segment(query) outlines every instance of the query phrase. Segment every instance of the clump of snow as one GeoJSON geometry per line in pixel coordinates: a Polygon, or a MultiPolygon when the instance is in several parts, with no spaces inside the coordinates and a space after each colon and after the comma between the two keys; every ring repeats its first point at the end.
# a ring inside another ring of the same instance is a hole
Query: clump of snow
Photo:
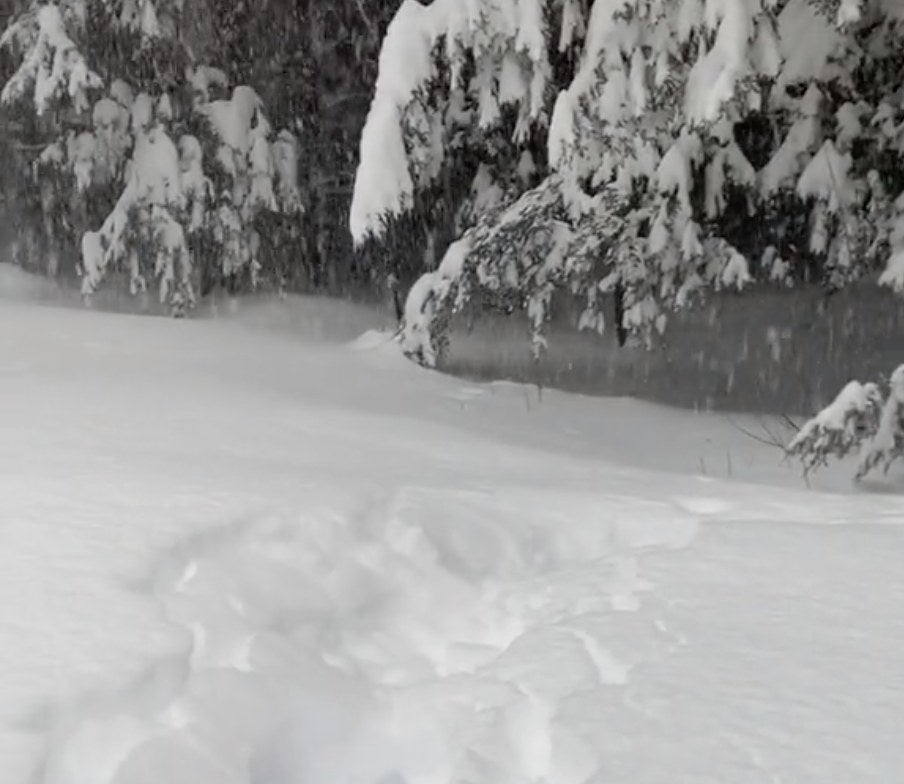
{"type": "Polygon", "coordinates": [[[893,289],[896,293],[900,293],[904,292],[904,248],[899,248],[894,251],[889,258],[884,269],[879,278],[879,284],[893,289]]]}
{"type": "Polygon", "coordinates": [[[820,89],[814,82],[809,88],[800,101],[797,110],[799,116],[789,130],[782,144],[760,173],[760,185],[763,195],[767,197],[782,188],[795,182],[805,165],[806,159],[813,154],[822,137],[819,118],[823,97],[820,89]]]}
{"type": "Polygon", "coordinates": [[[283,211],[290,214],[300,212],[303,208],[301,195],[299,187],[299,143],[297,137],[290,131],[282,129],[272,144],[271,151],[278,199],[283,211]]]}
{"type": "Polygon", "coordinates": [[[218,100],[205,105],[201,108],[201,112],[208,117],[223,143],[233,151],[246,153],[252,141],[252,132],[261,120],[263,104],[256,92],[250,86],[240,85],[234,89],[232,96],[229,100],[218,100]]]}
{"type": "Polygon", "coordinates": [[[904,291],[904,193],[896,201],[894,207],[897,214],[893,220],[889,234],[889,243],[891,247],[891,253],[884,270],[880,276],[879,281],[880,285],[886,286],[899,293],[904,291]]]}
{"type": "Polygon", "coordinates": [[[129,129],[130,121],[129,104],[121,104],[114,96],[114,90],[110,89],[111,98],[102,98],[95,103],[92,115],[92,121],[94,129],[92,182],[106,183],[118,177],[124,164],[132,139],[129,129]]]}
{"type": "Polygon", "coordinates": [[[690,195],[692,188],[692,166],[700,160],[703,152],[702,144],[697,133],[684,132],[669,148],[663,157],[656,171],[656,181],[659,191],[664,194],[677,195],[679,202],[686,211],[690,213],[690,195]]]}
{"type": "Polygon", "coordinates": [[[856,190],[849,177],[852,161],[850,153],[840,154],[832,141],[828,139],[819,151],[811,160],[799,178],[797,186],[797,194],[803,199],[813,198],[825,201],[829,213],[835,213],[853,203],[856,197],[856,190]]]}
{"type": "Polygon", "coordinates": [[[586,33],[586,25],[581,0],[563,0],[561,28],[558,48],[560,52],[564,52],[586,33]]]}
{"type": "Polygon", "coordinates": [[[720,276],[721,285],[727,288],[733,288],[740,291],[748,285],[753,282],[753,278],[749,271],[749,267],[746,257],[735,249],[731,249],[727,260],[720,276]]]}
{"type": "Polygon", "coordinates": [[[859,22],[862,15],[862,0],[840,0],[836,18],[836,24],[841,27],[859,22]]]}
{"type": "Polygon", "coordinates": [[[900,365],[892,374],[889,380],[889,391],[881,412],[877,429],[863,456],[857,475],[860,479],[879,465],[883,470],[887,472],[892,462],[904,454],[904,365],[900,365]]]}
{"type": "Polygon", "coordinates": [[[731,0],[727,2],[706,2],[705,13],[708,27],[716,32],[711,49],[697,58],[690,72],[685,93],[685,114],[692,121],[715,121],[719,116],[725,103],[734,97],[737,82],[748,73],[749,65],[747,55],[748,45],[755,31],[754,18],[758,11],[757,4],[731,0]]]}
{"type": "Polygon", "coordinates": [[[848,150],[852,142],[861,136],[863,129],[862,119],[868,106],[859,105],[849,102],[844,102],[836,112],[836,121],[837,125],[836,142],[848,150]]]}
{"type": "Polygon", "coordinates": [[[204,225],[207,211],[208,200],[213,196],[213,185],[203,170],[203,152],[200,142],[196,137],[189,135],[183,135],[178,141],[180,177],[180,184],[182,192],[187,204],[190,208],[189,231],[196,231],[204,225]]]}
{"type": "Polygon", "coordinates": [[[85,191],[90,185],[93,179],[96,151],[96,145],[95,136],[89,132],[83,132],[77,135],[70,135],[67,145],[67,156],[75,176],[77,192],[85,191]]]}
{"type": "Polygon", "coordinates": [[[573,153],[575,138],[575,119],[577,108],[572,91],[563,89],[558,95],[553,111],[547,138],[547,151],[550,168],[554,171],[562,170],[569,162],[570,157],[573,153]]]}
{"type": "Polygon", "coordinates": [[[350,217],[350,227],[356,242],[360,243],[374,231],[386,214],[399,214],[410,206],[414,190],[403,135],[402,114],[415,97],[416,92],[433,72],[431,53],[435,37],[436,20],[445,10],[442,0],[431,7],[425,7],[415,0],[405,0],[389,25],[381,49],[375,94],[361,138],[360,159],[350,217]]]}
{"type": "Polygon", "coordinates": [[[228,77],[225,72],[220,69],[202,64],[187,70],[186,76],[195,93],[195,100],[197,104],[208,104],[211,100],[211,88],[226,90],[229,83],[228,77]]]}
{"type": "Polygon", "coordinates": [[[221,143],[217,152],[217,160],[233,179],[232,203],[246,221],[260,209],[290,213],[300,210],[301,201],[298,185],[298,142],[289,130],[282,130],[272,144],[268,141],[272,131],[263,110],[263,101],[250,86],[238,85],[229,100],[219,100],[199,106],[199,111],[209,119],[221,143]]]}
{"type": "Polygon", "coordinates": [[[788,286],[793,286],[793,280],[791,276],[791,264],[782,258],[777,248],[770,245],[764,250],[761,261],[761,268],[768,270],[768,278],[770,282],[784,284],[788,286]]]}
{"type": "Polygon", "coordinates": [[[120,12],[119,20],[121,25],[126,28],[138,33],[143,37],[150,38],[158,38],[162,36],[163,32],[157,10],[153,0],[124,0],[120,12]]]}
{"type": "MultiPolygon", "coordinates": [[[[846,44],[843,31],[833,24],[831,19],[820,13],[813,3],[808,0],[790,0],[781,11],[778,18],[778,35],[783,62],[775,87],[777,101],[782,102],[787,87],[800,83],[830,82],[834,77],[846,82],[850,78],[840,61],[846,44]]],[[[848,0],[843,1],[850,7],[848,0]]]]}
{"type": "Polygon", "coordinates": [[[116,79],[111,84],[109,90],[110,97],[116,101],[122,106],[128,109],[132,106],[135,100],[134,91],[128,83],[121,79],[116,79]]]}
{"type": "Polygon", "coordinates": [[[450,91],[461,99],[465,93],[474,101],[476,125],[488,129],[500,120],[502,107],[509,105],[518,111],[513,141],[526,140],[531,124],[542,117],[551,70],[547,55],[548,28],[542,0],[503,0],[462,5],[458,0],[436,0],[428,6],[414,0],[405,0],[390,24],[382,44],[375,93],[361,137],[360,156],[350,214],[350,230],[358,245],[371,236],[380,236],[386,218],[402,214],[412,206],[415,189],[433,179],[441,170],[447,141],[443,107],[432,107],[425,92],[431,79],[439,75],[433,55],[435,47],[443,42],[450,91]],[[473,78],[465,82],[462,75],[471,59],[478,66],[473,78]]]}
{"type": "Polygon", "coordinates": [[[705,170],[705,211],[708,218],[712,219],[721,215],[725,208],[725,185],[730,182],[752,191],[756,183],[756,172],[735,141],[730,123],[724,121],[717,124],[711,131],[718,143],[705,170]]]}
{"type": "Polygon", "coordinates": [[[440,309],[450,307],[446,301],[460,280],[465,268],[465,263],[472,248],[471,239],[467,235],[450,245],[438,269],[419,278],[411,288],[406,301],[404,315],[404,325],[401,337],[401,344],[404,352],[428,366],[433,366],[437,359],[434,338],[435,321],[440,309]]]}

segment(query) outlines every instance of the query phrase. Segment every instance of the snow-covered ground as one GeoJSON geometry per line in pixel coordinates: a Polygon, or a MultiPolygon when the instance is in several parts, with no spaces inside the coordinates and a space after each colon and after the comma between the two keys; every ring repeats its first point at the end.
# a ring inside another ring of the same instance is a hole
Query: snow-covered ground
{"type": "MultiPolygon", "coordinates": [[[[584,398],[508,384],[475,385],[418,369],[405,361],[375,332],[354,341],[316,336],[316,301],[254,306],[225,319],[172,321],[1,301],[0,323],[0,781],[7,784],[512,784],[895,782],[904,776],[900,718],[904,713],[904,506],[894,482],[855,492],[842,469],[823,475],[810,490],[776,452],[740,431],[760,432],[758,420],[683,413],[632,401],[584,398]]],[[[0,292],[22,292],[16,273],[2,269],[0,292]]]]}

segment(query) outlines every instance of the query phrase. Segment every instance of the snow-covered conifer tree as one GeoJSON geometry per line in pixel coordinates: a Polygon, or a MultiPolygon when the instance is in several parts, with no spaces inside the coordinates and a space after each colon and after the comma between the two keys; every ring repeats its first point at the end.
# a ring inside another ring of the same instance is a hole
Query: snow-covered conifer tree
{"type": "Polygon", "coordinates": [[[12,21],[2,40],[21,57],[19,68],[2,90],[3,103],[30,107],[44,122],[45,132],[58,137],[46,145],[33,163],[32,177],[47,196],[44,208],[47,245],[53,256],[73,237],[60,236],[60,226],[75,227],[81,252],[79,263],[83,293],[89,297],[111,272],[126,274],[133,294],[155,282],[160,300],[179,313],[194,302],[200,265],[215,263],[219,276],[245,274],[254,279],[258,273],[256,217],[265,212],[297,213],[302,208],[297,185],[298,147],[292,132],[272,130],[260,99],[249,86],[230,86],[225,73],[196,59],[181,28],[187,9],[180,0],[130,0],[93,3],[77,0],[54,3],[32,0],[28,8],[12,21]],[[61,222],[47,219],[49,214],[63,214],[61,222]]]}
{"type": "Polygon", "coordinates": [[[665,327],[669,309],[684,306],[706,288],[744,289],[756,278],[781,282],[810,277],[837,286],[874,271],[889,285],[904,287],[904,252],[896,205],[904,185],[894,173],[901,163],[899,102],[903,11],[893,0],[594,0],[476,0],[470,3],[406,0],[386,34],[372,110],[364,132],[350,227],[358,243],[383,236],[389,224],[415,207],[419,193],[428,191],[463,146],[496,164],[477,168],[474,186],[484,195],[479,209],[460,210],[459,240],[449,247],[449,256],[412,288],[406,312],[405,350],[429,364],[435,360],[445,313],[462,305],[476,289],[493,291],[529,313],[538,347],[553,291],[564,286],[587,302],[580,328],[604,327],[603,294],[616,291],[623,299],[623,327],[647,337],[665,327]],[[487,150],[489,140],[497,146],[504,131],[504,152],[487,150]]]}

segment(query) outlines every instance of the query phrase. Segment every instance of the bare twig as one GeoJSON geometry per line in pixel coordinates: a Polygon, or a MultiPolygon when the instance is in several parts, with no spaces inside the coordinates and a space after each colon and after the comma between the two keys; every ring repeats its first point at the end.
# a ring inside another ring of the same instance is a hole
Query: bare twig
{"type": "Polygon", "coordinates": [[[30,143],[16,142],[14,146],[16,150],[23,152],[36,152],[44,150],[50,142],[30,143]]]}
{"type": "Polygon", "coordinates": [[[371,35],[376,37],[377,33],[376,27],[364,8],[363,0],[356,0],[356,4],[360,14],[370,34],[371,35]]]}
{"type": "Polygon", "coordinates": [[[790,415],[782,414],[781,420],[788,429],[794,433],[799,433],[801,429],[801,425],[796,422],[790,415]]]}
{"type": "Polygon", "coordinates": [[[760,419],[760,425],[767,436],[758,435],[747,428],[741,425],[729,417],[726,418],[735,429],[752,439],[764,445],[779,449],[786,454],[786,445],[783,439],[776,436],[760,419]]]}

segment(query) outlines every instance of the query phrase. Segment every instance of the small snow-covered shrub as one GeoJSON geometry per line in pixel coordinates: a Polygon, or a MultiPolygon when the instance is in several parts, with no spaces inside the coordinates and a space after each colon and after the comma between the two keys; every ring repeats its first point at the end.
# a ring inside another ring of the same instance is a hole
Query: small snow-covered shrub
{"type": "Polygon", "coordinates": [[[800,459],[807,473],[828,463],[831,458],[840,459],[856,453],[860,458],[855,478],[860,479],[879,466],[886,471],[894,460],[904,455],[904,364],[893,372],[887,385],[852,381],[846,385],[833,402],[806,423],[788,447],[789,454],[800,459]],[[887,389],[883,395],[882,386],[887,389]]]}
{"type": "Polygon", "coordinates": [[[797,435],[787,448],[790,455],[800,458],[807,473],[818,467],[827,465],[830,458],[843,458],[859,448],[864,441],[876,434],[882,403],[882,396],[878,386],[873,383],[862,384],[857,381],[850,381],[833,402],[804,424],[797,435]]]}

